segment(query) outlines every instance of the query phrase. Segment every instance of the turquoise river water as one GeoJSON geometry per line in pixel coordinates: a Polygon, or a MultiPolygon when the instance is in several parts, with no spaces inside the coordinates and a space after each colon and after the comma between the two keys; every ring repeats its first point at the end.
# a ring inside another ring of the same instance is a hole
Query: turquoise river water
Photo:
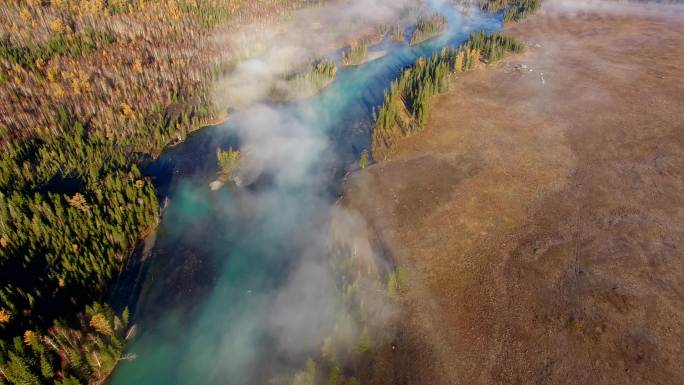
{"type": "Polygon", "coordinates": [[[308,335],[324,322],[328,304],[319,286],[297,286],[300,281],[317,281],[315,266],[303,274],[298,260],[316,253],[326,216],[335,202],[342,177],[357,161],[362,150],[369,148],[373,108],[382,102],[383,92],[405,67],[413,64],[419,56],[427,56],[447,45],[460,45],[471,32],[481,29],[492,31],[502,28],[500,15],[484,15],[475,9],[466,16],[448,5],[440,11],[448,18],[449,30],[443,36],[416,47],[384,42],[389,53],[382,58],[355,68],[341,68],[334,83],[317,96],[303,102],[275,107],[256,106],[235,114],[225,125],[205,128],[189,136],[185,142],[164,152],[147,170],[169,203],[157,232],[138,253],[113,289],[113,302],[120,308],[127,305],[132,311],[137,330],[126,349],[135,359],[121,361],[110,381],[116,385],[241,385],[266,383],[270,375],[287,366],[280,353],[308,354],[308,335]],[[216,147],[251,145],[262,156],[263,174],[247,187],[210,190],[208,184],[216,177],[216,147]],[[282,341],[290,341],[294,349],[282,341]]]}

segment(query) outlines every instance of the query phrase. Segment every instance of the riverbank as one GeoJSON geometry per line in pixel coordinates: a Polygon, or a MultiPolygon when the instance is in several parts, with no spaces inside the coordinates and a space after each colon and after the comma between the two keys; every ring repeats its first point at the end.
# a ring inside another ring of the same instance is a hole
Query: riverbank
{"type": "Polygon", "coordinates": [[[504,31],[527,42],[528,52],[510,57],[495,66],[460,75],[448,94],[436,97],[433,111],[423,132],[399,140],[393,157],[351,175],[345,186],[345,204],[363,213],[372,231],[406,272],[406,284],[398,301],[402,313],[393,341],[375,352],[360,380],[365,384],[477,384],[508,383],[669,384],[684,376],[676,357],[682,357],[684,309],[680,287],[684,274],[678,251],[684,241],[684,140],[682,136],[684,71],[677,58],[684,56],[684,36],[679,7],[598,2],[587,5],[547,2],[542,13],[504,31]]]}
{"type": "Polygon", "coordinates": [[[358,67],[373,61],[380,59],[388,54],[388,50],[380,50],[382,51],[377,51],[369,52],[367,56],[361,60],[360,61],[342,65],[345,67],[352,67],[350,68],[358,67]]]}
{"type": "MultiPolygon", "coordinates": [[[[309,369],[308,358],[314,359],[320,373],[329,368],[332,374],[337,365],[315,361],[322,344],[331,347],[331,341],[316,340],[334,335],[325,331],[341,314],[329,305],[346,301],[354,291],[369,286],[356,284],[356,274],[341,276],[329,271],[327,260],[321,264],[330,234],[324,220],[334,201],[339,179],[330,169],[344,166],[355,159],[359,148],[367,148],[368,130],[372,124],[371,107],[381,102],[383,89],[420,55],[429,56],[441,48],[439,41],[416,48],[399,46],[383,59],[353,70],[341,71],[338,80],[316,98],[298,103],[254,106],[234,114],[228,127],[194,133],[181,145],[162,155],[156,164],[163,173],[174,175],[173,202],[166,211],[150,259],[151,263],[138,313],[139,334],[127,349],[138,358],[119,366],[111,384],[146,383],[219,383],[227,377],[244,384],[263,384],[280,375],[309,369]],[[250,188],[210,192],[205,183],[215,174],[215,149],[238,145],[266,167],[255,171],[267,177],[250,188]],[[311,292],[315,301],[301,300],[311,292]],[[302,315],[293,320],[291,309],[302,315]]],[[[353,352],[373,349],[376,339],[369,340],[364,328],[349,330],[348,325],[341,329],[343,343],[353,352]]],[[[478,14],[463,23],[473,29],[495,29],[500,25],[496,16],[478,14]]],[[[378,309],[374,302],[354,301],[362,319],[378,309]]],[[[326,356],[328,360],[338,358],[344,377],[350,376],[344,355],[326,356]]],[[[458,29],[446,37],[460,42],[467,37],[458,29]]],[[[358,258],[357,243],[336,251],[352,253],[358,258]]],[[[384,294],[384,282],[381,278],[380,286],[369,293],[384,294]]],[[[355,230],[357,225],[344,222],[344,229],[355,230]]],[[[342,324],[354,321],[343,317],[342,324]]],[[[303,35],[296,28],[292,35],[303,35]]]]}

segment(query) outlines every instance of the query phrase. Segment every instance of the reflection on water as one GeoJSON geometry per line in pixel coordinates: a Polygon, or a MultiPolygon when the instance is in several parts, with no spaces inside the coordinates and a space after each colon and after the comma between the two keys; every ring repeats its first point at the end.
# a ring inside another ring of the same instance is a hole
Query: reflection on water
{"type": "MultiPolygon", "coordinates": [[[[369,149],[372,109],[381,103],[384,91],[406,66],[413,64],[418,56],[428,55],[446,45],[463,43],[469,33],[478,29],[494,30],[500,28],[500,19],[475,12],[467,18],[453,8],[448,8],[449,31],[442,36],[418,47],[397,46],[388,41],[380,49],[388,49],[388,55],[359,67],[340,69],[336,82],[318,96],[299,104],[274,107],[257,106],[235,115],[223,126],[207,128],[189,136],[185,142],[165,152],[146,172],[155,178],[162,194],[172,197],[148,257],[129,271],[114,295],[124,296],[134,311],[139,333],[127,348],[138,357],[120,364],[111,381],[115,385],[262,384],[283,361],[282,332],[300,340],[303,355],[308,347],[307,335],[298,335],[282,317],[294,317],[291,312],[274,310],[275,302],[298,259],[317,253],[327,215],[335,199],[341,177],[364,149],[369,149]],[[214,192],[207,186],[216,173],[215,148],[251,144],[249,151],[258,156],[266,154],[264,175],[246,190],[224,188],[214,192]]],[[[295,303],[298,315],[297,322],[309,328],[312,336],[326,319],[323,315],[333,304],[323,303],[295,303]],[[317,318],[315,323],[307,324],[306,318],[317,318]]],[[[310,296],[305,286],[300,297],[314,299],[325,294],[317,292],[310,296]]],[[[305,279],[317,280],[315,268],[305,279]]]]}

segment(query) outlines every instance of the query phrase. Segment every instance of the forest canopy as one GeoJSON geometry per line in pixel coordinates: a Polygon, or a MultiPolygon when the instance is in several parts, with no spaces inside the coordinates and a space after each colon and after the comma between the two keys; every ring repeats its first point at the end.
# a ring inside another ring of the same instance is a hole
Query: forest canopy
{"type": "Polygon", "coordinates": [[[212,101],[212,84],[224,70],[215,45],[208,38],[215,27],[280,17],[283,11],[308,5],[306,0],[268,0],[257,3],[245,0],[109,0],[40,1],[10,0],[0,3],[0,113],[0,384],[76,384],[101,383],[121,357],[128,314],[117,314],[105,305],[100,305],[112,281],[120,274],[137,241],[158,224],[159,206],[154,185],[140,172],[146,161],[157,156],[167,144],[185,139],[186,133],[223,117],[212,101]]]}

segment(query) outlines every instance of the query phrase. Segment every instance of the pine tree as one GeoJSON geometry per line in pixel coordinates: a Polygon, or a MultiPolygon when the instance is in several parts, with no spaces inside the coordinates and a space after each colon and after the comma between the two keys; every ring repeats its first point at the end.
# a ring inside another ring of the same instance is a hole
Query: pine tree
{"type": "Polygon", "coordinates": [[[367,150],[363,150],[360,157],[359,164],[360,168],[363,169],[367,166],[368,162],[368,152],[367,150]]]}

